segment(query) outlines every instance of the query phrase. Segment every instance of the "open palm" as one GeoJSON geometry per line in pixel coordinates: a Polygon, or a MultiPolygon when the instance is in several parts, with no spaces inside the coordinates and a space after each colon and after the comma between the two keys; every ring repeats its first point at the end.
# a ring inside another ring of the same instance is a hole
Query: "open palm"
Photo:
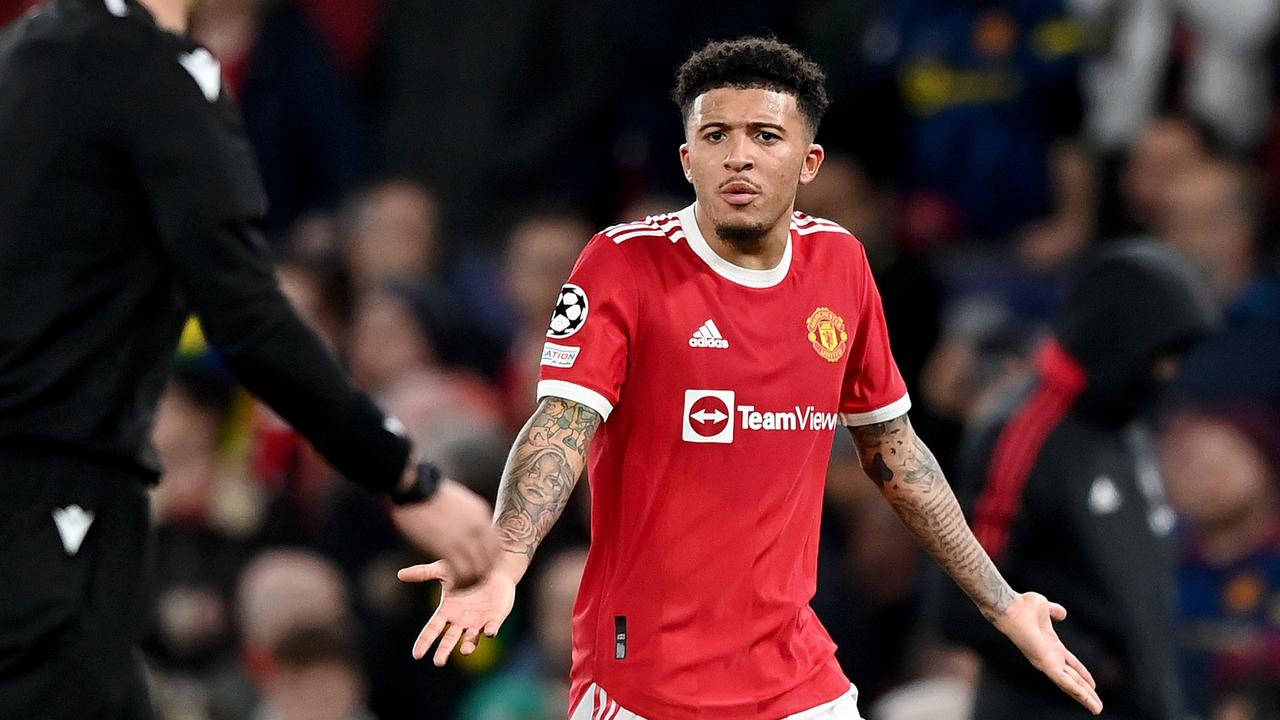
{"type": "Polygon", "coordinates": [[[1102,711],[1102,703],[1096,691],[1096,683],[1088,670],[1062,643],[1052,625],[1065,619],[1067,612],[1063,606],[1049,601],[1039,593],[1024,593],[1017,596],[1006,612],[995,620],[995,626],[1015,643],[1032,664],[1047,676],[1059,687],[1095,715],[1102,711]]]}
{"type": "Polygon", "coordinates": [[[401,569],[397,576],[403,582],[427,582],[437,580],[442,582],[441,602],[415,641],[412,652],[414,659],[423,659],[433,642],[440,641],[433,658],[435,666],[443,666],[456,645],[462,654],[467,655],[475,651],[480,632],[490,637],[494,636],[512,609],[515,595],[515,584],[506,576],[493,571],[475,585],[461,590],[454,587],[453,572],[445,561],[413,566],[401,569]]]}

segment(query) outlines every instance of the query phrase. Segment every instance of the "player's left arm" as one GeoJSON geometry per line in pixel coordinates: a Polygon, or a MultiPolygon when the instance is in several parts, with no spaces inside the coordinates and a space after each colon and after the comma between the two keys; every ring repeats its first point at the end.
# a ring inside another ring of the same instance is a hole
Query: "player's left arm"
{"type": "Polygon", "coordinates": [[[876,484],[906,526],[973,601],[990,622],[1018,646],[1032,664],[1093,713],[1098,715],[1102,708],[1094,680],[1085,666],[1062,644],[1051,625],[1066,618],[1066,609],[1036,593],[1016,593],[1007,583],[968,526],[960,506],[933,454],[916,434],[907,415],[889,421],[850,428],[865,472],[876,484]]]}

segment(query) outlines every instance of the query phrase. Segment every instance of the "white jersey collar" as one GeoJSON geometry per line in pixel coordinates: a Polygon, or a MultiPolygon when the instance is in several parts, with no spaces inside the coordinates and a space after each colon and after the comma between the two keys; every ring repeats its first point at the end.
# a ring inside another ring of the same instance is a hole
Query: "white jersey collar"
{"type": "Polygon", "coordinates": [[[777,266],[771,269],[761,270],[744,268],[732,263],[718,255],[708,243],[699,228],[695,214],[696,202],[680,211],[677,215],[690,248],[717,274],[735,283],[752,288],[768,288],[777,285],[786,277],[792,260],[793,240],[789,229],[787,243],[781,260],[777,266]]]}

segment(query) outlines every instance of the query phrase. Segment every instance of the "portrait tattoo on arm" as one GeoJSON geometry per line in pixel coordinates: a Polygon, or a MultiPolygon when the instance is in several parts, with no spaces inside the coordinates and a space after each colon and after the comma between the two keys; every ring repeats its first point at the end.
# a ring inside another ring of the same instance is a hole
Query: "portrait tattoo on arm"
{"type": "Polygon", "coordinates": [[[600,414],[585,405],[555,397],[544,398],[537,410],[519,434],[506,464],[496,502],[497,527],[503,550],[532,557],[537,547],[563,511],[586,463],[586,449],[602,421],[600,414]]]}
{"type": "Polygon", "coordinates": [[[850,428],[865,472],[874,481],[900,518],[921,544],[942,566],[975,603],[989,621],[1008,609],[1015,595],[969,528],[959,504],[931,451],[916,434],[906,415],[890,421],[850,428]]]}

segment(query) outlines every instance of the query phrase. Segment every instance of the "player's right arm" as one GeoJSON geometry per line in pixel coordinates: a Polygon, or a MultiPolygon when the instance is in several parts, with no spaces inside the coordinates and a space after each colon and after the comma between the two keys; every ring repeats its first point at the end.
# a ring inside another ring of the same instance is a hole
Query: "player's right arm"
{"type": "Polygon", "coordinates": [[[565,507],[586,464],[587,453],[594,436],[619,401],[640,311],[640,295],[633,272],[620,244],[603,232],[587,244],[567,283],[556,297],[538,386],[539,406],[514,441],[500,484],[494,519],[502,550],[492,572],[476,587],[460,592],[453,587],[452,570],[445,562],[402,569],[400,579],[408,582],[443,581],[442,601],[419,635],[413,649],[414,658],[423,658],[435,640],[440,639],[432,660],[442,666],[456,645],[464,655],[473,651],[480,633],[493,636],[511,609],[517,583],[521,580],[535,551],[565,507]]]}
{"type": "Polygon", "coordinates": [[[401,569],[399,579],[409,582],[443,581],[442,601],[413,645],[413,656],[420,660],[439,637],[433,663],[442,667],[456,645],[463,655],[474,651],[480,632],[493,637],[513,607],[516,586],[523,577],[536,550],[566,506],[586,463],[586,452],[602,420],[601,414],[583,404],[557,397],[545,397],[517,437],[507,461],[497,498],[495,522],[503,551],[490,574],[477,586],[464,590],[454,590],[451,567],[442,562],[401,569]]]}

